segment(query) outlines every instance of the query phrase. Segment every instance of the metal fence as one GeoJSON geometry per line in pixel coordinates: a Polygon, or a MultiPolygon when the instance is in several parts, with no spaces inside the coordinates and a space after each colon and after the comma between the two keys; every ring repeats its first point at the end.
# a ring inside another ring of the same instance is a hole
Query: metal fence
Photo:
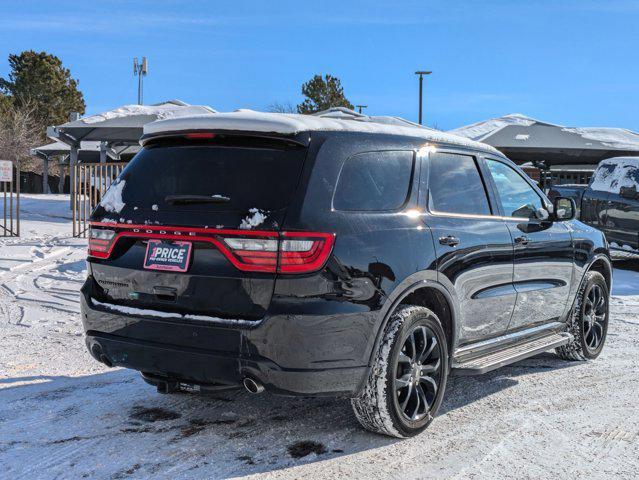
{"type": "Polygon", "coordinates": [[[2,204],[3,218],[1,226],[1,237],[20,237],[20,231],[20,166],[18,162],[14,165],[7,161],[3,161],[3,170],[0,179],[9,179],[12,181],[0,181],[0,195],[2,195],[2,204]]]}
{"type": "Polygon", "coordinates": [[[75,184],[73,190],[74,199],[73,204],[73,237],[86,237],[88,232],[89,218],[91,213],[98,204],[106,191],[113,182],[118,176],[126,165],[125,163],[113,163],[79,164],[75,165],[75,184]]]}
{"type": "Polygon", "coordinates": [[[574,184],[587,185],[594,173],[594,169],[590,170],[584,170],[553,170],[541,172],[541,180],[544,184],[549,185],[574,184]]]}

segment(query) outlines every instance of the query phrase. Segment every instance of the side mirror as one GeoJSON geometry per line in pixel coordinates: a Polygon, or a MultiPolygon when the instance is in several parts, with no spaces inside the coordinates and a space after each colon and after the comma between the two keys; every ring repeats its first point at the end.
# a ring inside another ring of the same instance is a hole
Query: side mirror
{"type": "Polygon", "coordinates": [[[534,214],[536,219],[537,219],[541,221],[545,221],[549,219],[549,215],[548,211],[544,208],[538,208],[540,209],[536,209],[534,214]]]}
{"type": "Polygon", "coordinates": [[[631,199],[637,199],[639,198],[639,194],[637,191],[637,187],[634,185],[630,187],[628,186],[622,186],[620,189],[620,196],[624,198],[631,199]]]}
{"type": "Polygon", "coordinates": [[[574,219],[576,215],[576,204],[574,199],[566,197],[556,197],[553,201],[554,219],[556,221],[566,221],[574,219]]]}

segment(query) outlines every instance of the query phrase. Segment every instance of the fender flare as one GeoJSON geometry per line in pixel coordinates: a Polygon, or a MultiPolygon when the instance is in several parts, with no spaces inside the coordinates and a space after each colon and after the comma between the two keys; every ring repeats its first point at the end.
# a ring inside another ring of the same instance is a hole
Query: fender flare
{"type": "Polygon", "coordinates": [[[609,295],[612,291],[613,277],[613,270],[612,263],[608,255],[601,253],[594,254],[586,266],[584,266],[582,275],[569,308],[565,314],[566,318],[566,322],[569,318],[570,314],[573,310],[577,299],[577,295],[586,280],[586,276],[588,272],[590,272],[594,263],[600,260],[603,260],[610,275],[610,285],[608,285],[609,295]]]}
{"type": "Polygon", "coordinates": [[[454,297],[442,283],[432,279],[422,279],[411,284],[395,296],[396,290],[390,297],[394,297],[386,311],[376,333],[376,337],[369,356],[368,367],[370,369],[374,357],[381,341],[385,329],[390,317],[396,309],[399,304],[410,294],[421,288],[433,288],[439,291],[444,297],[450,309],[452,338],[450,339],[452,348],[448,355],[452,355],[452,351],[457,342],[457,328],[458,306],[454,299],[454,297]]]}

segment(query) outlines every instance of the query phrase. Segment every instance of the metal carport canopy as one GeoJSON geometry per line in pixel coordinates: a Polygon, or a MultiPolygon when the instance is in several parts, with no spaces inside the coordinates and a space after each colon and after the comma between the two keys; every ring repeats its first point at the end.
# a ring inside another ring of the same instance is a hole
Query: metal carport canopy
{"type": "Polygon", "coordinates": [[[455,129],[449,132],[488,144],[498,149],[518,163],[544,160],[547,165],[597,163],[603,159],[618,156],[639,156],[639,133],[620,128],[598,127],[566,127],[536,120],[521,114],[511,114],[503,117],[491,119],[455,129]]]}
{"type": "Polygon", "coordinates": [[[189,105],[178,100],[172,100],[163,103],[152,105],[126,105],[112,110],[73,121],[57,126],[48,128],[47,135],[54,140],[58,140],[69,145],[76,145],[81,141],[95,141],[126,145],[138,144],[144,125],[159,119],[173,117],[216,113],[214,109],[204,106],[189,105]]]}
{"type": "MultiPolygon", "coordinates": [[[[49,144],[37,147],[31,149],[30,154],[33,156],[45,159],[55,156],[69,156],[71,148],[68,144],[58,141],[49,144]]],[[[96,141],[81,141],[78,151],[78,160],[83,163],[96,162],[100,161],[100,142],[96,141]]],[[[139,151],[140,147],[135,144],[130,146],[122,146],[115,148],[109,148],[106,152],[108,156],[114,160],[119,160],[121,155],[133,155],[139,151]]]]}

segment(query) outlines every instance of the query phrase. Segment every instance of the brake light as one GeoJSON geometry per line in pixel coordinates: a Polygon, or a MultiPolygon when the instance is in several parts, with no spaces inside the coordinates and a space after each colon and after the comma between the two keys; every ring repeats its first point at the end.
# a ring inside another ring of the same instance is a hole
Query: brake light
{"type": "Polygon", "coordinates": [[[334,235],[322,233],[290,232],[283,232],[280,250],[280,260],[278,271],[282,273],[307,273],[316,271],[323,267],[331,253],[334,241],[334,235]]]}
{"type": "Polygon", "coordinates": [[[91,226],[89,230],[88,251],[88,255],[100,258],[107,258],[110,253],[116,233],[114,230],[108,229],[97,229],[91,226]]]}
{"type": "Polygon", "coordinates": [[[89,256],[105,259],[109,258],[119,238],[136,238],[141,240],[156,239],[175,241],[205,242],[213,245],[237,268],[241,271],[292,274],[311,273],[322,268],[328,259],[333,247],[335,236],[329,233],[305,232],[284,232],[245,230],[238,230],[122,224],[113,225],[105,222],[91,222],[89,234],[89,256]]]}
{"type": "Polygon", "coordinates": [[[229,249],[229,253],[233,255],[232,261],[239,269],[247,271],[258,271],[286,273],[308,273],[319,270],[329,257],[333,245],[334,235],[322,233],[290,232],[283,232],[279,241],[272,238],[267,239],[251,238],[225,237],[224,242],[229,249]]]}
{"type": "Polygon", "coordinates": [[[197,132],[193,133],[189,133],[184,136],[188,139],[211,139],[215,137],[215,133],[203,132],[197,132]]]}

